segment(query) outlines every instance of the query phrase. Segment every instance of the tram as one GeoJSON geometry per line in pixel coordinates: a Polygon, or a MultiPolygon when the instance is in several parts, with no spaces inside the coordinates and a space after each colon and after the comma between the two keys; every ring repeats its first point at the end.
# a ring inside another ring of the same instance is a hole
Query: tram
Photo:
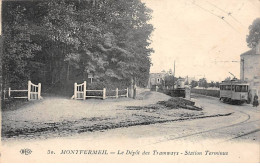
{"type": "Polygon", "coordinates": [[[247,102],[248,98],[248,94],[249,88],[248,90],[249,85],[248,83],[240,81],[236,79],[232,79],[234,80],[226,81],[222,81],[222,83],[220,83],[220,100],[222,100],[224,102],[238,104],[242,104],[246,102],[247,102]]]}

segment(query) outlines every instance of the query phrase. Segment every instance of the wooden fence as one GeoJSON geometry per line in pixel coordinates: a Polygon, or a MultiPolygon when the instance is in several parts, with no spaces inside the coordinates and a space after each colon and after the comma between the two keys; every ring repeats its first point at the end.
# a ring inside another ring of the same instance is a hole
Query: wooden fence
{"type": "Polygon", "coordinates": [[[128,88],[120,90],[117,87],[116,90],[108,90],[105,88],[102,89],[104,90],[87,90],[87,84],[85,80],[82,84],[80,84],[74,83],[74,94],[71,99],[80,100],[86,100],[88,98],[98,98],[102,99],[111,98],[128,97],[128,88]],[[111,96],[111,93],[114,93],[114,95],[112,94],[111,96]]]}
{"type": "Polygon", "coordinates": [[[41,83],[38,83],[38,85],[34,84],[30,81],[28,81],[28,89],[20,90],[15,90],[11,89],[11,87],[8,88],[8,90],[4,90],[4,100],[12,98],[17,99],[28,99],[28,101],[33,100],[38,100],[42,99],[41,94],[41,83]],[[25,93],[23,92],[27,92],[27,95],[25,96],[21,96],[19,95],[18,97],[17,93],[25,93]],[[8,94],[8,97],[6,97],[6,94],[8,94]],[[16,94],[17,96],[14,95],[16,94]]]}
{"type": "Polygon", "coordinates": [[[117,90],[106,90],[106,88],[104,88],[103,91],[103,99],[109,98],[113,98],[126,97],[128,98],[128,88],[120,90],[117,88],[115,89],[117,90]],[[112,95],[114,94],[106,94],[108,93],[112,93],[111,92],[116,94],[112,95]]]}

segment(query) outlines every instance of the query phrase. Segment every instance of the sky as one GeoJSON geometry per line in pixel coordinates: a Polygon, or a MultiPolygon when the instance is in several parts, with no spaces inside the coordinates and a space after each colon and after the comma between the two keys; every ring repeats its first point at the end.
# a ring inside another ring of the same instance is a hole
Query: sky
{"type": "Polygon", "coordinates": [[[155,52],[151,55],[152,65],[150,73],[159,72],[163,70],[167,71],[174,68],[174,60],[176,65],[175,70],[176,76],[201,78],[205,76],[208,81],[222,81],[227,77],[231,76],[229,72],[233,73],[238,78],[240,78],[240,55],[250,49],[247,47],[246,36],[249,32],[248,27],[252,24],[253,20],[260,16],[260,0],[175,0],[142,0],[149,8],[153,10],[151,23],[155,29],[151,37],[152,41],[151,47],[155,52]]]}

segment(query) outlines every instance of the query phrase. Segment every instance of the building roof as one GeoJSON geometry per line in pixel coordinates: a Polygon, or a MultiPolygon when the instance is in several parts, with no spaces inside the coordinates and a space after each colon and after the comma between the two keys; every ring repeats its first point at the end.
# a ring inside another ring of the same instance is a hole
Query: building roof
{"type": "Polygon", "coordinates": [[[241,54],[240,56],[249,55],[260,55],[260,42],[256,45],[257,46],[248,51],[241,54]]]}
{"type": "Polygon", "coordinates": [[[241,56],[248,55],[260,55],[259,52],[258,54],[255,48],[254,48],[250,50],[241,54],[241,56]]]}
{"type": "Polygon", "coordinates": [[[150,73],[150,78],[164,78],[165,74],[166,73],[150,73]]]}

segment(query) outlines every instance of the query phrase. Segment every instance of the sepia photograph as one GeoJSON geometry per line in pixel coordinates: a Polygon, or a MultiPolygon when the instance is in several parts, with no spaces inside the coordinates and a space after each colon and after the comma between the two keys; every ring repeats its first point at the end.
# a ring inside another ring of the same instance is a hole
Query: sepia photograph
{"type": "Polygon", "coordinates": [[[1,10],[0,57],[1,125],[0,163],[260,163],[260,158],[260,23],[260,0],[92,0],[0,0],[1,10]]]}

